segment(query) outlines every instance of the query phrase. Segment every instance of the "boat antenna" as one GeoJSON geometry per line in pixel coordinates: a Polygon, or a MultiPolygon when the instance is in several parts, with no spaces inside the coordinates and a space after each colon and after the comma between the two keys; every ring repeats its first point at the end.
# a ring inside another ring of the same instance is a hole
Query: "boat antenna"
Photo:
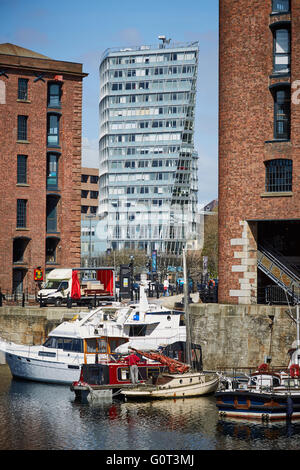
{"type": "Polygon", "coordinates": [[[186,252],[184,247],[183,250],[183,262],[184,284],[184,310],[185,314],[186,332],[186,361],[190,366],[192,369],[191,352],[191,344],[190,323],[189,313],[188,292],[188,284],[187,273],[186,256],[186,252]]]}

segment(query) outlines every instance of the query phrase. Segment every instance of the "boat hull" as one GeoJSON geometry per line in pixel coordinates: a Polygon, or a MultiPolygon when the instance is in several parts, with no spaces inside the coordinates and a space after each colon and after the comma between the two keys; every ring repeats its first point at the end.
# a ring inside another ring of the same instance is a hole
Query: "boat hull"
{"type": "Polygon", "coordinates": [[[141,385],[133,389],[120,392],[128,399],[153,399],[176,398],[185,398],[211,394],[215,392],[219,383],[219,378],[215,376],[208,380],[205,379],[209,378],[204,374],[199,373],[195,374],[167,375],[174,379],[164,385],[149,386],[145,385],[141,385]]]}
{"type": "Polygon", "coordinates": [[[35,359],[22,356],[10,352],[6,354],[6,361],[14,378],[26,380],[41,382],[63,384],[68,385],[79,379],[80,375],[80,365],[68,364],[66,363],[35,359]]]}
{"type": "Polygon", "coordinates": [[[300,417],[300,391],[286,393],[282,392],[278,393],[274,392],[257,392],[250,390],[227,390],[223,391],[219,391],[215,393],[216,399],[216,405],[219,411],[220,417],[231,417],[253,419],[278,420],[288,418],[294,419],[300,417]]]}

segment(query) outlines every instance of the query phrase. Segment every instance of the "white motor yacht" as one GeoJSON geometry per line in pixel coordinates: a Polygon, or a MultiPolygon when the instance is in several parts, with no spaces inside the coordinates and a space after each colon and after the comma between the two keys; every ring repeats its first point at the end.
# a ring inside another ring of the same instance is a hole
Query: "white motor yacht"
{"type": "Polygon", "coordinates": [[[82,313],[74,317],[73,321],[65,321],[52,331],[43,345],[21,345],[0,339],[0,351],[5,353],[6,361],[10,368],[12,375],[23,379],[47,382],[70,384],[79,379],[81,364],[109,361],[111,353],[127,353],[131,347],[146,350],[157,350],[159,346],[163,347],[178,341],[186,341],[186,331],[183,312],[172,311],[157,304],[149,304],[143,286],[140,287],[140,301],[135,304],[124,306],[119,304],[109,307],[100,307],[88,313],[82,313]]]}
{"type": "Polygon", "coordinates": [[[6,361],[14,377],[37,381],[70,384],[79,378],[81,365],[87,363],[94,363],[108,360],[110,354],[120,345],[128,341],[128,337],[124,334],[122,325],[109,321],[103,321],[103,311],[99,308],[79,319],[63,322],[51,332],[43,345],[22,345],[5,341],[0,339],[0,350],[5,353],[6,361]]]}

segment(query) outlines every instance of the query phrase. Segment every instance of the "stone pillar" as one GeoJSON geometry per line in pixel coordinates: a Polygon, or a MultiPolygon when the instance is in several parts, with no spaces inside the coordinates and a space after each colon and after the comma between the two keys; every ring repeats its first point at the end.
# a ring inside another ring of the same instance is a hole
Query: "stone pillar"
{"type": "Polygon", "coordinates": [[[229,292],[230,297],[238,297],[238,304],[253,304],[257,303],[257,246],[256,239],[257,223],[251,223],[251,225],[246,221],[240,221],[241,231],[241,238],[234,238],[229,241],[234,250],[234,259],[236,259],[236,263],[231,266],[231,271],[234,273],[239,273],[239,281],[240,289],[231,289],[229,292]]]}

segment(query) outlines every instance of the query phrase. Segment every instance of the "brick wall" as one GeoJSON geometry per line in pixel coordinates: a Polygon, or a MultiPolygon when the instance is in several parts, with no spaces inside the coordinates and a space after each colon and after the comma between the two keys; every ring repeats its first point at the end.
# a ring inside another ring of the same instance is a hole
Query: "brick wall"
{"type": "Polygon", "coordinates": [[[5,88],[5,99],[0,100],[1,183],[0,190],[0,287],[3,291],[12,290],[13,269],[22,269],[25,274],[23,283],[23,287],[33,293],[36,286],[33,274],[34,269],[39,265],[44,269],[53,267],[71,267],[80,265],[80,223],[81,147],[82,78],[86,75],[81,72],[82,65],[44,59],[23,58],[0,54],[0,69],[5,70],[7,76],[0,75],[2,95],[5,88]],[[60,152],[59,160],[58,189],[53,191],[46,189],[47,150],[51,150],[46,144],[47,126],[47,84],[58,73],[63,76],[60,116],[60,148],[52,149],[60,152]],[[45,255],[46,233],[46,194],[53,193],[59,195],[57,223],[57,235],[60,239],[58,243],[56,265],[46,265],[45,255]],[[22,262],[13,263],[13,241],[14,237],[28,237],[28,242],[22,262]],[[16,221],[17,199],[27,199],[27,223],[25,229],[16,229],[16,221]],[[17,184],[17,154],[27,155],[27,184],[17,184]],[[27,142],[17,142],[17,115],[28,115],[28,133],[27,142]],[[18,77],[28,78],[28,101],[18,101],[18,77]],[[43,72],[43,80],[34,80],[43,72]]]}
{"type": "Polygon", "coordinates": [[[274,102],[269,86],[279,81],[292,82],[300,77],[299,15],[300,3],[292,0],[291,14],[281,15],[271,15],[271,1],[240,0],[236,2],[220,0],[220,48],[219,115],[219,302],[224,303],[245,303],[255,301],[252,290],[255,286],[256,261],[255,246],[255,221],[262,220],[299,219],[300,214],[299,181],[299,145],[300,105],[291,104],[291,140],[287,142],[273,142],[273,116],[274,102]],[[292,36],[292,69],[291,77],[278,78],[272,77],[273,57],[273,36],[269,24],[281,20],[291,20],[292,36]],[[271,195],[265,192],[265,166],[264,162],[276,158],[287,158],[293,160],[293,193],[271,195]],[[247,284],[246,280],[251,278],[246,290],[240,286],[247,284]],[[246,244],[251,247],[246,256],[246,244]],[[240,245],[237,240],[243,240],[240,245]]]}

